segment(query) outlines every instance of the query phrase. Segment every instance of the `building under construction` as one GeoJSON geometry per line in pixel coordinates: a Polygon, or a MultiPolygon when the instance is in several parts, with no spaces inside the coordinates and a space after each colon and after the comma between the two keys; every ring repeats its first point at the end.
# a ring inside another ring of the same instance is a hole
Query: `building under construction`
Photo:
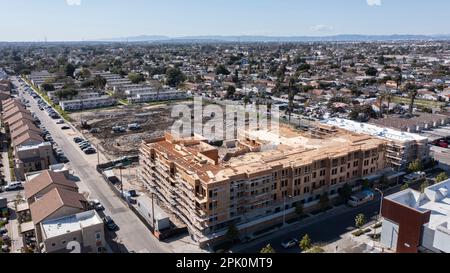
{"type": "Polygon", "coordinates": [[[300,206],[306,211],[316,209],[325,194],[331,199],[338,197],[338,192],[346,183],[355,184],[360,179],[384,172],[386,164],[385,152],[388,141],[372,136],[346,131],[333,126],[322,125],[307,132],[299,133],[283,126],[278,134],[268,131],[256,130],[244,132],[238,139],[226,143],[220,147],[210,145],[207,140],[199,136],[180,138],[167,133],[163,138],[143,142],[140,149],[140,177],[149,190],[153,191],[168,208],[187,225],[192,236],[201,246],[215,243],[224,238],[230,224],[236,225],[241,237],[247,236],[252,237],[254,233],[271,226],[282,223],[295,215],[296,208],[300,206]]]}

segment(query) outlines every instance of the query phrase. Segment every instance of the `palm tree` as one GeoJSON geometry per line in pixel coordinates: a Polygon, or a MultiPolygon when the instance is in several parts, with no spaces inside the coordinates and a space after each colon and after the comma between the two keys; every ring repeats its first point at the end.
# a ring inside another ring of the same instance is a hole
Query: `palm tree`
{"type": "Polygon", "coordinates": [[[404,90],[408,93],[410,100],[409,110],[409,114],[411,115],[413,114],[413,110],[415,101],[418,94],[418,88],[415,84],[409,83],[404,87],[404,90]]]}
{"type": "Polygon", "coordinates": [[[378,95],[379,108],[380,109],[379,116],[381,119],[383,116],[383,106],[384,94],[382,93],[378,95]]]}
{"type": "Polygon", "coordinates": [[[391,93],[389,92],[387,92],[386,95],[386,97],[388,104],[387,116],[389,116],[390,112],[390,107],[392,100],[393,97],[391,93]]]}
{"type": "Polygon", "coordinates": [[[291,114],[292,116],[294,106],[295,90],[294,91],[295,80],[294,78],[290,78],[289,83],[289,88],[288,86],[289,92],[289,100],[288,109],[289,121],[289,125],[291,122],[291,114]]]}

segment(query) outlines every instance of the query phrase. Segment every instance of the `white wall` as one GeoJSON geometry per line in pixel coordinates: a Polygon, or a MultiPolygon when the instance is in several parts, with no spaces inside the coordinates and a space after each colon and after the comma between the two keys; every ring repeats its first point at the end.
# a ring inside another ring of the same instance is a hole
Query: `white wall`
{"type": "Polygon", "coordinates": [[[386,219],[384,219],[383,222],[381,237],[381,244],[390,249],[395,250],[396,250],[397,246],[398,238],[399,227],[397,224],[386,219]]]}

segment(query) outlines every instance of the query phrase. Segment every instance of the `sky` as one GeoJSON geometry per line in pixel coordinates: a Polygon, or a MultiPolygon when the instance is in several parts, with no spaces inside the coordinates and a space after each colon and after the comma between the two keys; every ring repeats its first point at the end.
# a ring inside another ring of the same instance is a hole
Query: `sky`
{"type": "Polygon", "coordinates": [[[450,1],[446,0],[0,0],[1,13],[0,20],[0,41],[82,41],[145,35],[163,35],[173,37],[211,35],[253,35],[276,36],[323,36],[339,34],[357,34],[376,35],[399,34],[450,34],[449,12],[450,1]]]}

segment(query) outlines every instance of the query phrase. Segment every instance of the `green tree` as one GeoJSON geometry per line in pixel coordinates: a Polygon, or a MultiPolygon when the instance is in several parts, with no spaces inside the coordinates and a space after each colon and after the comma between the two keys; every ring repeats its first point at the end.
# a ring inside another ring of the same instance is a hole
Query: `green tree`
{"type": "Polygon", "coordinates": [[[353,192],[352,187],[348,184],[346,183],[338,192],[341,198],[344,202],[347,202],[350,198],[353,192]]]}
{"type": "Polygon", "coordinates": [[[405,184],[401,186],[400,190],[403,191],[409,189],[410,185],[409,187],[409,183],[405,183],[405,184]]]}
{"type": "Polygon", "coordinates": [[[235,86],[231,85],[229,87],[228,85],[226,96],[227,99],[229,99],[233,98],[235,93],[236,93],[236,89],[235,86]]]}
{"type": "Polygon", "coordinates": [[[377,69],[373,67],[369,67],[365,72],[367,76],[373,76],[373,77],[377,75],[378,74],[378,70],[377,69]]]}
{"type": "Polygon", "coordinates": [[[234,224],[230,224],[226,234],[227,239],[231,241],[233,244],[239,237],[239,231],[234,224]]]}
{"type": "Polygon", "coordinates": [[[54,91],[55,89],[54,85],[49,83],[43,83],[41,86],[41,87],[45,92],[54,91]]]}
{"type": "Polygon", "coordinates": [[[145,79],[145,78],[143,74],[139,73],[130,73],[128,76],[129,80],[134,84],[138,84],[146,80],[145,79]]]}
{"type": "Polygon", "coordinates": [[[319,205],[320,203],[320,207],[322,211],[325,211],[326,209],[329,205],[330,200],[329,199],[328,192],[327,194],[326,192],[322,194],[320,198],[319,205]]]}
{"type": "Polygon", "coordinates": [[[302,251],[306,251],[310,249],[312,247],[312,243],[311,239],[307,233],[306,235],[304,235],[299,244],[299,246],[302,251]]]}
{"type": "Polygon", "coordinates": [[[423,171],[423,166],[421,160],[417,159],[416,160],[409,164],[408,170],[412,173],[417,172],[423,171]]]}
{"type": "Polygon", "coordinates": [[[424,190],[430,186],[430,185],[428,181],[429,180],[427,180],[423,182],[420,187],[420,192],[423,193],[426,191],[424,190]]]}
{"type": "Polygon", "coordinates": [[[311,248],[307,251],[305,252],[308,253],[318,254],[321,253],[325,253],[325,250],[322,248],[318,246],[315,246],[311,248]]]}
{"type": "Polygon", "coordinates": [[[93,86],[98,89],[104,89],[106,85],[107,81],[105,78],[99,75],[96,75],[93,81],[93,86]]]}
{"type": "Polygon", "coordinates": [[[223,65],[218,65],[220,66],[217,66],[215,71],[217,75],[230,75],[230,71],[223,65]]]}
{"type": "Polygon", "coordinates": [[[269,243],[267,246],[262,249],[261,249],[260,253],[263,254],[272,254],[276,253],[272,246],[269,243]]]}
{"type": "Polygon", "coordinates": [[[361,229],[366,223],[366,219],[364,214],[358,214],[355,219],[355,224],[357,228],[361,229]]]}
{"type": "Polygon", "coordinates": [[[176,87],[180,84],[184,82],[186,79],[185,75],[182,72],[179,68],[169,68],[166,73],[166,84],[172,87],[176,87]]]}
{"type": "Polygon", "coordinates": [[[436,178],[436,182],[439,183],[449,179],[449,177],[447,173],[445,172],[443,172],[439,174],[436,178]]]}
{"type": "Polygon", "coordinates": [[[295,212],[297,216],[298,215],[300,217],[304,215],[304,209],[303,204],[299,202],[299,204],[298,202],[295,208],[295,212]]]}
{"type": "Polygon", "coordinates": [[[75,66],[70,63],[69,63],[65,66],[64,70],[65,74],[68,77],[72,77],[73,79],[75,70],[76,69],[75,66]]]}

